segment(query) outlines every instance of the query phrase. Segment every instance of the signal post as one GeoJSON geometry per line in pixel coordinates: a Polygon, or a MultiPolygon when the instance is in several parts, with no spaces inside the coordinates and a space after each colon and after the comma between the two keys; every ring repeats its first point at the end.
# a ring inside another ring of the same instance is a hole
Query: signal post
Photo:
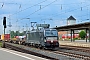
{"type": "Polygon", "coordinates": [[[6,22],[6,17],[4,17],[3,20],[4,32],[4,39],[2,47],[5,48],[5,34],[6,22]]]}

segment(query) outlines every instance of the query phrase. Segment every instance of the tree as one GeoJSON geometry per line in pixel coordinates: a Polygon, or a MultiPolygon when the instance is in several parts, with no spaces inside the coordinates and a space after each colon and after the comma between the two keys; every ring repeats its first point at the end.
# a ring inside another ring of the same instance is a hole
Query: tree
{"type": "Polygon", "coordinates": [[[20,32],[18,31],[16,31],[16,36],[19,36],[20,32]]]}
{"type": "Polygon", "coordinates": [[[11,38],[14,38],[15,34],[15,32],[13,31],[10,32],[11,38]]]}
{"type": "Polygon", "coordinates": [[[21,32],[21,33],[18,31],[17,30],[15,34],[17,35],[15,36],[23,36],[24,34],[24,32],[21,32]]]}
{"type": "Polygon", "coordinates": [[[86,33],[83,29],[81,32],[80,30],[79,36],[82,38],[80,39],[85,39],[86,33]]]}
{"type": "Polygon", "coordinates": [[[24,34],[23,32],[18,35],[22,36],[24,35],[24,34]]]}
{"type": "Polygon", "coordinates": [[[24,36],[26,33],[26,31],[23,31],[24,36]]]}

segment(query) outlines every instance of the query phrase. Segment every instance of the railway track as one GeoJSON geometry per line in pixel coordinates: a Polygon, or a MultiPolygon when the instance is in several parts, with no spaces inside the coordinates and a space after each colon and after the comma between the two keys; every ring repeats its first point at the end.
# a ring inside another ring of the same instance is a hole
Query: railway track
{"type": "MultiPolygon", "coordinates": [[[[61,48],[58,50],[57,51],[51,51],[51,50],[43,50],[43,51],[49,51],[47,53],[52,53],[53,52],[53,54],[50,55],[55,55],[56,54],[56,56],[54,57],[53,56],[50,57],[50,56],[46,56],[42,54],[36,53],[35,52],[29,51],[29,49],[26,50],[22,48],[26,48],[27,47],[27,48],[30,48],[30,47],[25,46],[23,47],[21,46],[21,48],[15,46],[19,46],[19,45],[15,45],[13,46],[13,44],[7,44],[7,43],[5,43],[5,47],[11,48],[10,49],[14,49],[14,50],[21,51],[21,52],[29,53],[29,54],[37,55],[41,57],[47,58],[47,59],[51,59],[51,60],[59,60],[60,59],[60,57],[57,57],[58,55],[68,56],[68,57],[73,57],[73,58],[76,58],[76,60],[78,60],[79,59],[80,60],[81,59],[82,60],[83,59],[83,60],[90,60],[90,55],[89,55],[90,53],[89,52],[83,50],[83,51],[80,51],[80,49],[78,47],[71,47],[69,46],[67,47],[67,46],[61,46],[61,48]],[[79,52],[77,52],[78,50],[79,49],[79,52]],[[56,58],[55,58],[56,57],[56,58]]],[[[36,48],[36,47],[35,50],[41,50],[36,48]]],[[[88,51],[90,51],[87,47],[88,51]]],[[[81,50],[85,48],[82,48],[81,50]]],[[[33,48],[32,46],[31,48],[33,48]]],[[[45,54],[45,52],[44,53],[45,54]]],[[[68,59],[69,60],[69,59],[68,59]]],[[[73,60],[74,60],[74,59],[73,60]]]]}
{"type": "MultiPolygon", "coordinates": [[[[50,57],[37,53],[34,52],[29,50],[30,49],[25,50],[27,49],[24,49],[24,47],[20,47],[19,49],[18,45],[14,46],[11,44],[5,43],[5,48],[11,49],[17,51],[30,54],[41,57],[48,59],[54,60],[58,60],[58,59],[51,57],[50,57]]],[[[26,45],[25,47],[27,47],[26,45]]]]}
{"type": "Polygon", "coordinates": [[[85,47],[75,46],[65,45],[61,45],[60,48],[61,49],[73,50],[83,52],[90,53],[90,47],[85,47]]]}
{"type": "Polygon", "coordinates": [[[61,45],[59,50],[58,51],[54,51],[55,53],[59,53],[60,54],[69,56],[77,58],[80,58],[86,60],[90,60],[90,48],[88,47],[84,47],[74,46],[62,45],[61,45]]]}
{"type": "Polygon", "coordinates": [[[90,60],[90,56],[79,54],[74,53],[70,52],[60,51],[54,51],[54,53],[60,54],[71,57],[78,58],[86,60],[90,60]]]}

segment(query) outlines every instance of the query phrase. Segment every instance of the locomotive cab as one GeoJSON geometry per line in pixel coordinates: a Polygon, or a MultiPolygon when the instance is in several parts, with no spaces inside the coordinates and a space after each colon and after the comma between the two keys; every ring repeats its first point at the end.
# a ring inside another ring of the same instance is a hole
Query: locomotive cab
{"type": "Polygon", "coordinates": [[[58,37],[58,33],[56,29],[46,29],[44,32],[44,45],[45,43],[44,47],[47,48],[58,48],[59,46],[58,37]]]}

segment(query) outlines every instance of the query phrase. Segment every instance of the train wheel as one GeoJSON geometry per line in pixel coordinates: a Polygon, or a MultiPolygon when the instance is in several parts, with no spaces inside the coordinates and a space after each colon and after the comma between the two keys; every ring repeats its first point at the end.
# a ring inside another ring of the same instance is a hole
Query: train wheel
{"type": "Polygon", "coordinates": [[[26,44],[25,42],[24,46],[28,45],[26,44]]]}
{"type": "Polygon", "coordinates": [[[38,46],[39,45],[35,44],[35,47],[38,48],[38,46]]]}
{"type": "Polygon", "coordinates": [[[21,42],[19,40],[19,45],[21,45],[21,42]]]}
{"type": "Polygon", "coordinates": [[[43,46],[41,45],[38,46],[40,47],[38,48],[43,49],[43,46]]]}

